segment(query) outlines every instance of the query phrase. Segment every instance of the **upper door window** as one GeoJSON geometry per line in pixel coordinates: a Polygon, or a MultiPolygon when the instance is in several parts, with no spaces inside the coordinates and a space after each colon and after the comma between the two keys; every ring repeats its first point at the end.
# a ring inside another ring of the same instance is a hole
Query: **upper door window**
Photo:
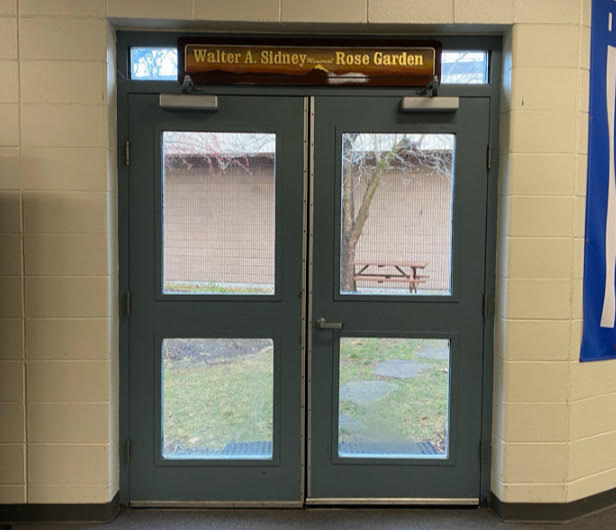
{"type": "Polygon", "coordinates": [[[342,138],[342,167],[340,257],[340,293],[345,294],[386,295],[449,295],[451,291],[451,265],[453,166],[455,134],[427,134],[343,133],[342,138]]]}
{"type": "Polygon", "coordinates": [[[166,131],[162,133],[163,173],[163,294],[273,295],[275,291],[275,153],[276,135],[269,133],[245,133],[166,131]]]}

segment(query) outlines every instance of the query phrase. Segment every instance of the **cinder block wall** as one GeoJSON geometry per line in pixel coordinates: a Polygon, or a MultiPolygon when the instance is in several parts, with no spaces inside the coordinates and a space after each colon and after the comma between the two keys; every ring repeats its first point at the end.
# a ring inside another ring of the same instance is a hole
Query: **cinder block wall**
{"type": "Polygon", "coordinates": [[[105,1],[0,1],[0,294],[0,503],[108,502],[118,489],[117,295],[115,137],[115,38],[105,18],[105,1]]]}
{"type": "Polygon", "coordinates": [[[616,486],[616,458],[609,448],[616,446],[616,362],[582,363],[578,361],[582,322],[582,289],[588,125],[588,95],[590,44],[590,1],[516,1],[513,6],[514,24],[505,41],[505,66],[501,113],[501,155],[498,285],[496,319],[492,490],[505,502],[569,502],[616,486]]]}
{"type": "Polygon", "coordinates": [[[206,28],[209,22],[308,22],[316,31],[331,22],[352,23],[356,31],[372,31],[371,24],[406,24],[411,34],[415,24],[486,24],[507,25],[501,124],[501,161],[492,490],[505,502],[567,502],[616,487],[616,361],[578,364],[581,323],[581,295],[587,130],[590,0],[348,0],[335,3],[327,0],[174,0],[0,0],[0,503],[108,502],[118,489],[117,284],[114,39],[110,23],[129,27],[137,19],[153,28],[197,20],[206,28]]]}

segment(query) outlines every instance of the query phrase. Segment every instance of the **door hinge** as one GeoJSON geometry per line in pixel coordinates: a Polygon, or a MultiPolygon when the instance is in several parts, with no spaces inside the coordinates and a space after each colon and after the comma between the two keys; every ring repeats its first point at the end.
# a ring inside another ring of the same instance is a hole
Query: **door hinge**
{"type": "Polygon", "coordinates": [[[125,462],[128,466],[130,464],[131,456],[131,440],[126,438],[124,446],[124,452],[125,462]]]}
{"type": "Polygon", "coordinates": [[[127,317],[129,317],[131,312],[131,293],[129,289],[126,293],[125,298],[125,313],[127,317]]]}
{"type": "Polygon", "coordinates": [[[125,145],[125,164],[127,167],[130,166],[130,141],[128,140],[126,140],[125,145]]]}
{"type": "Polygon", "coordinates": [[[487,149],[487,168],[490,169],[491,169],[492,165],[492,148],[491,144],[488,144],[487,149]]]}

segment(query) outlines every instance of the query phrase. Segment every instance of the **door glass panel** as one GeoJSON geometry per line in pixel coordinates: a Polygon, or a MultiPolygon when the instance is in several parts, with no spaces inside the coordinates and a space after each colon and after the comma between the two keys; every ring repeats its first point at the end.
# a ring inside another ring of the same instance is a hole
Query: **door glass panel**
{"type": "Polygon", "coordinates": [[[340,457],[362,458],[446,458],[448,454],[449,396],[449,370],[450,340],[429,339],[345,337],[340,339],[338,444],[338,453],[340,457]]]}
{"type": "Polygon", "coordinates": [[[340,249],[340,292],[344,294],[383,295],[449,295],[451,291],[451,255],[453,176],[453,161],[455,146],[455,134],[394,134],[344,133],[342,138],[341,242],[340,249]]]}
{"type": "Polygon", "coordinates": [[[136,80],[154,80],[177,81],[177,48],[163,47],[130,47],[131,79],[136,80]]]}
{"type": "Polygon", "coordinates": [[[165,131],[162,136],[163,170],[163,294],[273,294],[275,279],[275,134],[165,131]]]}
{"type": "Polygon", "coordinates": [[[273,436],[273,339],[226,338],[206,339],[184,338],[169,338],[162,341],[162,454],[164,459],[271,459],[273,436]]]}
{"type": "Polygon", "coordinates": [[[446,84],[484,84],[488,83],[488,71],[489,57],[487,51],[474,51],[452,50],[443,52],[441,58],[441,83],[446,84]]]}

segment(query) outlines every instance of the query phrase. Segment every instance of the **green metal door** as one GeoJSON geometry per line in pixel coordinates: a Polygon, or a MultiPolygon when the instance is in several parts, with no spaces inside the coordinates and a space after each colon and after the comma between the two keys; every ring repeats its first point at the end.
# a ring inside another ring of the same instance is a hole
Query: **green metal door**
{"type": "Polygon", "coordinates": [[[202,504],[230,505],[328,503],[477,503],[479,499],[487,181],[486,152],[489,140],[489,98],[461,97],[457,112],[401,113],[401,96],[219,96],[216,110],[168,110],[155,94],[129,94],[129,102],[129,323],[129,468],[131,505],[140,506],[202,504]]]}
{"type": "Polygon", "coordinates": [[[309,361],[308,485],[307,503],[477,503],[480,496],[480,454],[483,352],[483,305],[486,229],[487,171],[486,157],[489,140],[489,102],[488,98],[461,98],[457,112],[400,112],[401,97],[316,97],[313,104],[314,138],[313,150],[311,284],[311,343],[309,361]]]}
{"type": "Polygon", "coordinates": [[[130,455],[130,497],[132,505],[159,505],[167,503],[302,503],[302,466],[304,450],[302,409],[303,365],[302,281],[305,98],[219,96],[217,110],[184,110],[161,108],[158,95],[129,95],[130,161],[129,171],[130,293],[130,455]]]}

